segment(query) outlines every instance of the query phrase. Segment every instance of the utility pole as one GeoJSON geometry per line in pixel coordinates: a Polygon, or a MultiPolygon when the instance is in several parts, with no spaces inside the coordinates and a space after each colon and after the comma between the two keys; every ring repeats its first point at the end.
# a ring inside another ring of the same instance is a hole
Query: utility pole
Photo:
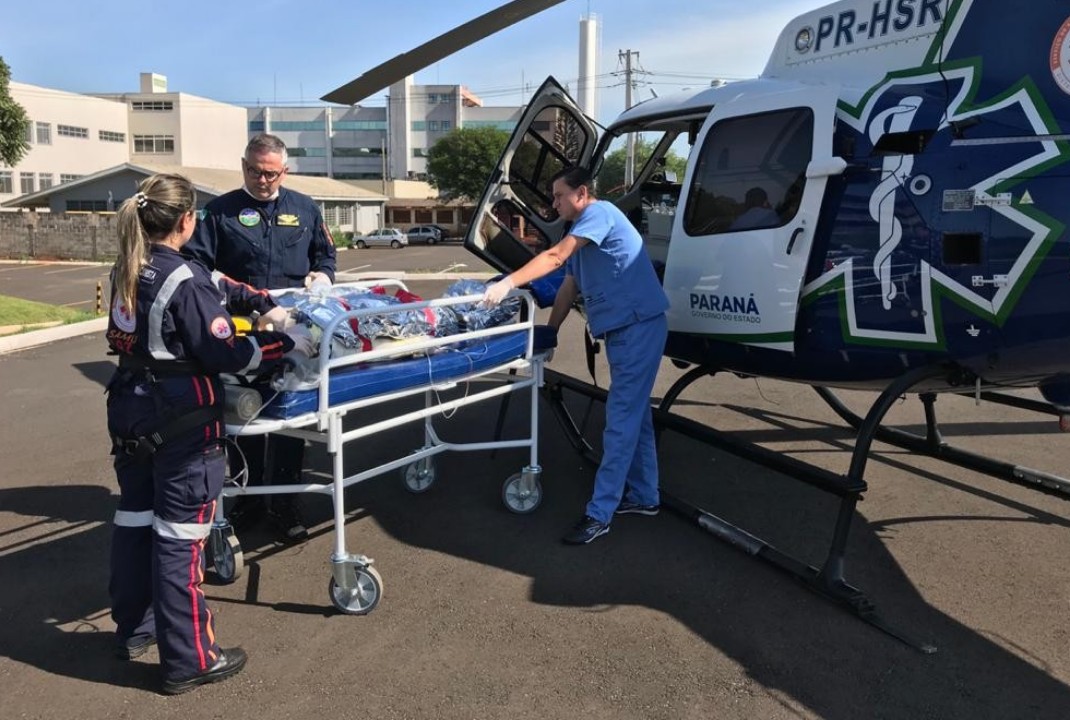
{"type": "MultiPolygon", "coordinates": [[[[624,60],[625,70],[625,110],[630,109],[633,104],[632,99],[633,83],[632,55],[638,60],[639,51],[623,50],[618,52],[618,62],[624,60]]],[[[635,163],[635,133],[628,133],[627,137],[625,171],[624,180],[626,187],[630,187],[634,181],[635,163]]]]}
{"type": "Polygon", "coordinates": [[[387,195],[387,162],[386,139],[381,139],[380,151],[382,167],[382,182],[383,196],[387,195]]]}

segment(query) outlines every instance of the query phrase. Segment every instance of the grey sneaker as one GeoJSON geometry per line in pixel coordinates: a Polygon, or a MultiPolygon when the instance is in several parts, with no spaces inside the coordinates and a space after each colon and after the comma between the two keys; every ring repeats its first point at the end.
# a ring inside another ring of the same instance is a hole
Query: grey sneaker
{"type": "Polygon", "coordinates": [[[626,501],[622,501],[614,513],[616,515],[635,514],[649,516],[655,516],[659,513],[660,505],[647,505],[626,501]]]}
{"type": "Polygon", "coordinates": [[[562,537],[562,541],[567,544],[575,545],[588,544],[596,538],[609,532],[610,527],[608,523],[602,523],[586,515],[575,525],[575,527],[562,537]]]}

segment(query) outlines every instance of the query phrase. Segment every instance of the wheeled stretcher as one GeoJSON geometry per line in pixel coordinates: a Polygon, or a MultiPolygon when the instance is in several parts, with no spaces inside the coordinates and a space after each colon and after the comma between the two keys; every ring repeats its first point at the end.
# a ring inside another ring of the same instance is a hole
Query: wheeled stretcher
{"type": "MultiPolygon", "coordinates": [[[[346,487],[398,469],[406,488],[415,493],[427,491],[435,480],[434,456],[447,451],[467,452],[511,448],[529,448],[529,463],[503,482],[502,499],[509,511],[528,514],[538,506],[542,493],[538,460],[538,389],[542,385],[545,354],[535,348],[534,304],[528,293],[516,293],[523,308],[512,323],[441,337],[424,337],[389,343],[368,351],[332,357],[331,347],[335,329],[341,323],[377,315],[474,304],[481,299],[478,295],[444,298],[373,309],[355,310],[335,318],[321,335],[317,383],[315,388],[270,394],[259,414],[245,423],[227,423],[227,436],[279,433],[325,445],[331,458],[332,482],[247,487],[230,481],[222,496],[310,493],[329,494],[333,500],[335,539],[328,590],[331,603],[344,614],[367,614],[382,597],[383,582],[370,557],[346,550],[344,495],[346,487]],[[470,443],[444,442],[435,431],[434,418],[465,406],[526,391],[530,394],[530,427],[526,438],[470,443]],[[349,442],[422,420],[424,429],[423,446],[397,459],[358,471],[345,467],[344,449],[349,442]],[[342,419],[377,405],[389,410],[402,399],[423,395],[423,407],[345,430],[342,419]],[[439,394],[456,386],[464,389],[462,396],[445,399],[439,394]]],[[[216,574],[224,583],[236,580],[244,570],[240,543],[226,517],[220,500],[209,539],[216,574]]],[[[375,284],[405,287],[394,280],[375,284]]]]}

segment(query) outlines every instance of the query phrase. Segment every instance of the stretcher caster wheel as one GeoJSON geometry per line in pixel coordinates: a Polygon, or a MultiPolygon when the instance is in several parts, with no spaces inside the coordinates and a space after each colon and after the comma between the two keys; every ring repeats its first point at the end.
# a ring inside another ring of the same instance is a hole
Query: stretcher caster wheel
{"type": "Polygon", "coordinates": [[[401,472],[403,481],[406,489],[415,494],[419,494],[425,492],[430,489],[434,482],[436,475],[434,463],[428,459],[424,459],[410,464],[403,468],[401,472]]]}
{"type": "Polygon", "coordinates": [[[214,571],[220,581],[227,584],[235,582],[243,574],[244,568],[243,553],[238,539],[228,526],[227,530],[213,529],[211,533],[211,547],[214,571]]]}
{"type": "Polygon", "coordinates": [[[333,606],[342,613],[354,615],[364,615],[370,613],[377,605],[382,597],[383,587],[382,579],[378,572],[371,566],[359,567],[348,563],[344,571],[348,574],[348,587],[340,586],[333,575],[329,580],[328,591],[333,606]]]}
{"type": "Polygon", "coordinates": [[[526,514],[532,512],[539,506],[542,496],[541,484],[537,474],[525,472],[515,474],[508,478],[503,485],[502,494],[502,499],[508,510],[518,514],[526,514]]]}

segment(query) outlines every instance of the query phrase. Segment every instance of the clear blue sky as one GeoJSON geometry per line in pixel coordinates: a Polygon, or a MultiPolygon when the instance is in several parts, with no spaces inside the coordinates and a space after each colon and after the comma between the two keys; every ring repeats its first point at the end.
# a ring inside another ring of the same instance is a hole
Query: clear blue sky
{"type": "MultiPolygon", "coordinates": [[[[493,0],[261,0],[189,0],[172,4],[124,0],[57,0],[7,13],[0,27],[0,54],[12,68],[14,80],[74,92],[136,92],[139,72],[152,71],[168,76],[169,89],[239,104],[317,102],[319,97],[377,65],[499,5],[493,0]]],[[[641,97],[650,97],[651,86],[661,95],[687,87],[697,87],[716,77],[732,79],[759,75],[780,29],[794,16],[823,4],[821,0],[569,0],[462,51],[417,74],[416,83],[465,84],[489,105],[516,105],[550,73],[573,88],[578,72],[578,20],[589,10],[600,17],[602,29],[600,120],[607,121],[623,108],[624,90],[616,70],[618,49],[638,50],[640,66],[652,74],[642,77],[641,97]]],[[[381,93],[362,104],[383,105],[381,93]]]]}

